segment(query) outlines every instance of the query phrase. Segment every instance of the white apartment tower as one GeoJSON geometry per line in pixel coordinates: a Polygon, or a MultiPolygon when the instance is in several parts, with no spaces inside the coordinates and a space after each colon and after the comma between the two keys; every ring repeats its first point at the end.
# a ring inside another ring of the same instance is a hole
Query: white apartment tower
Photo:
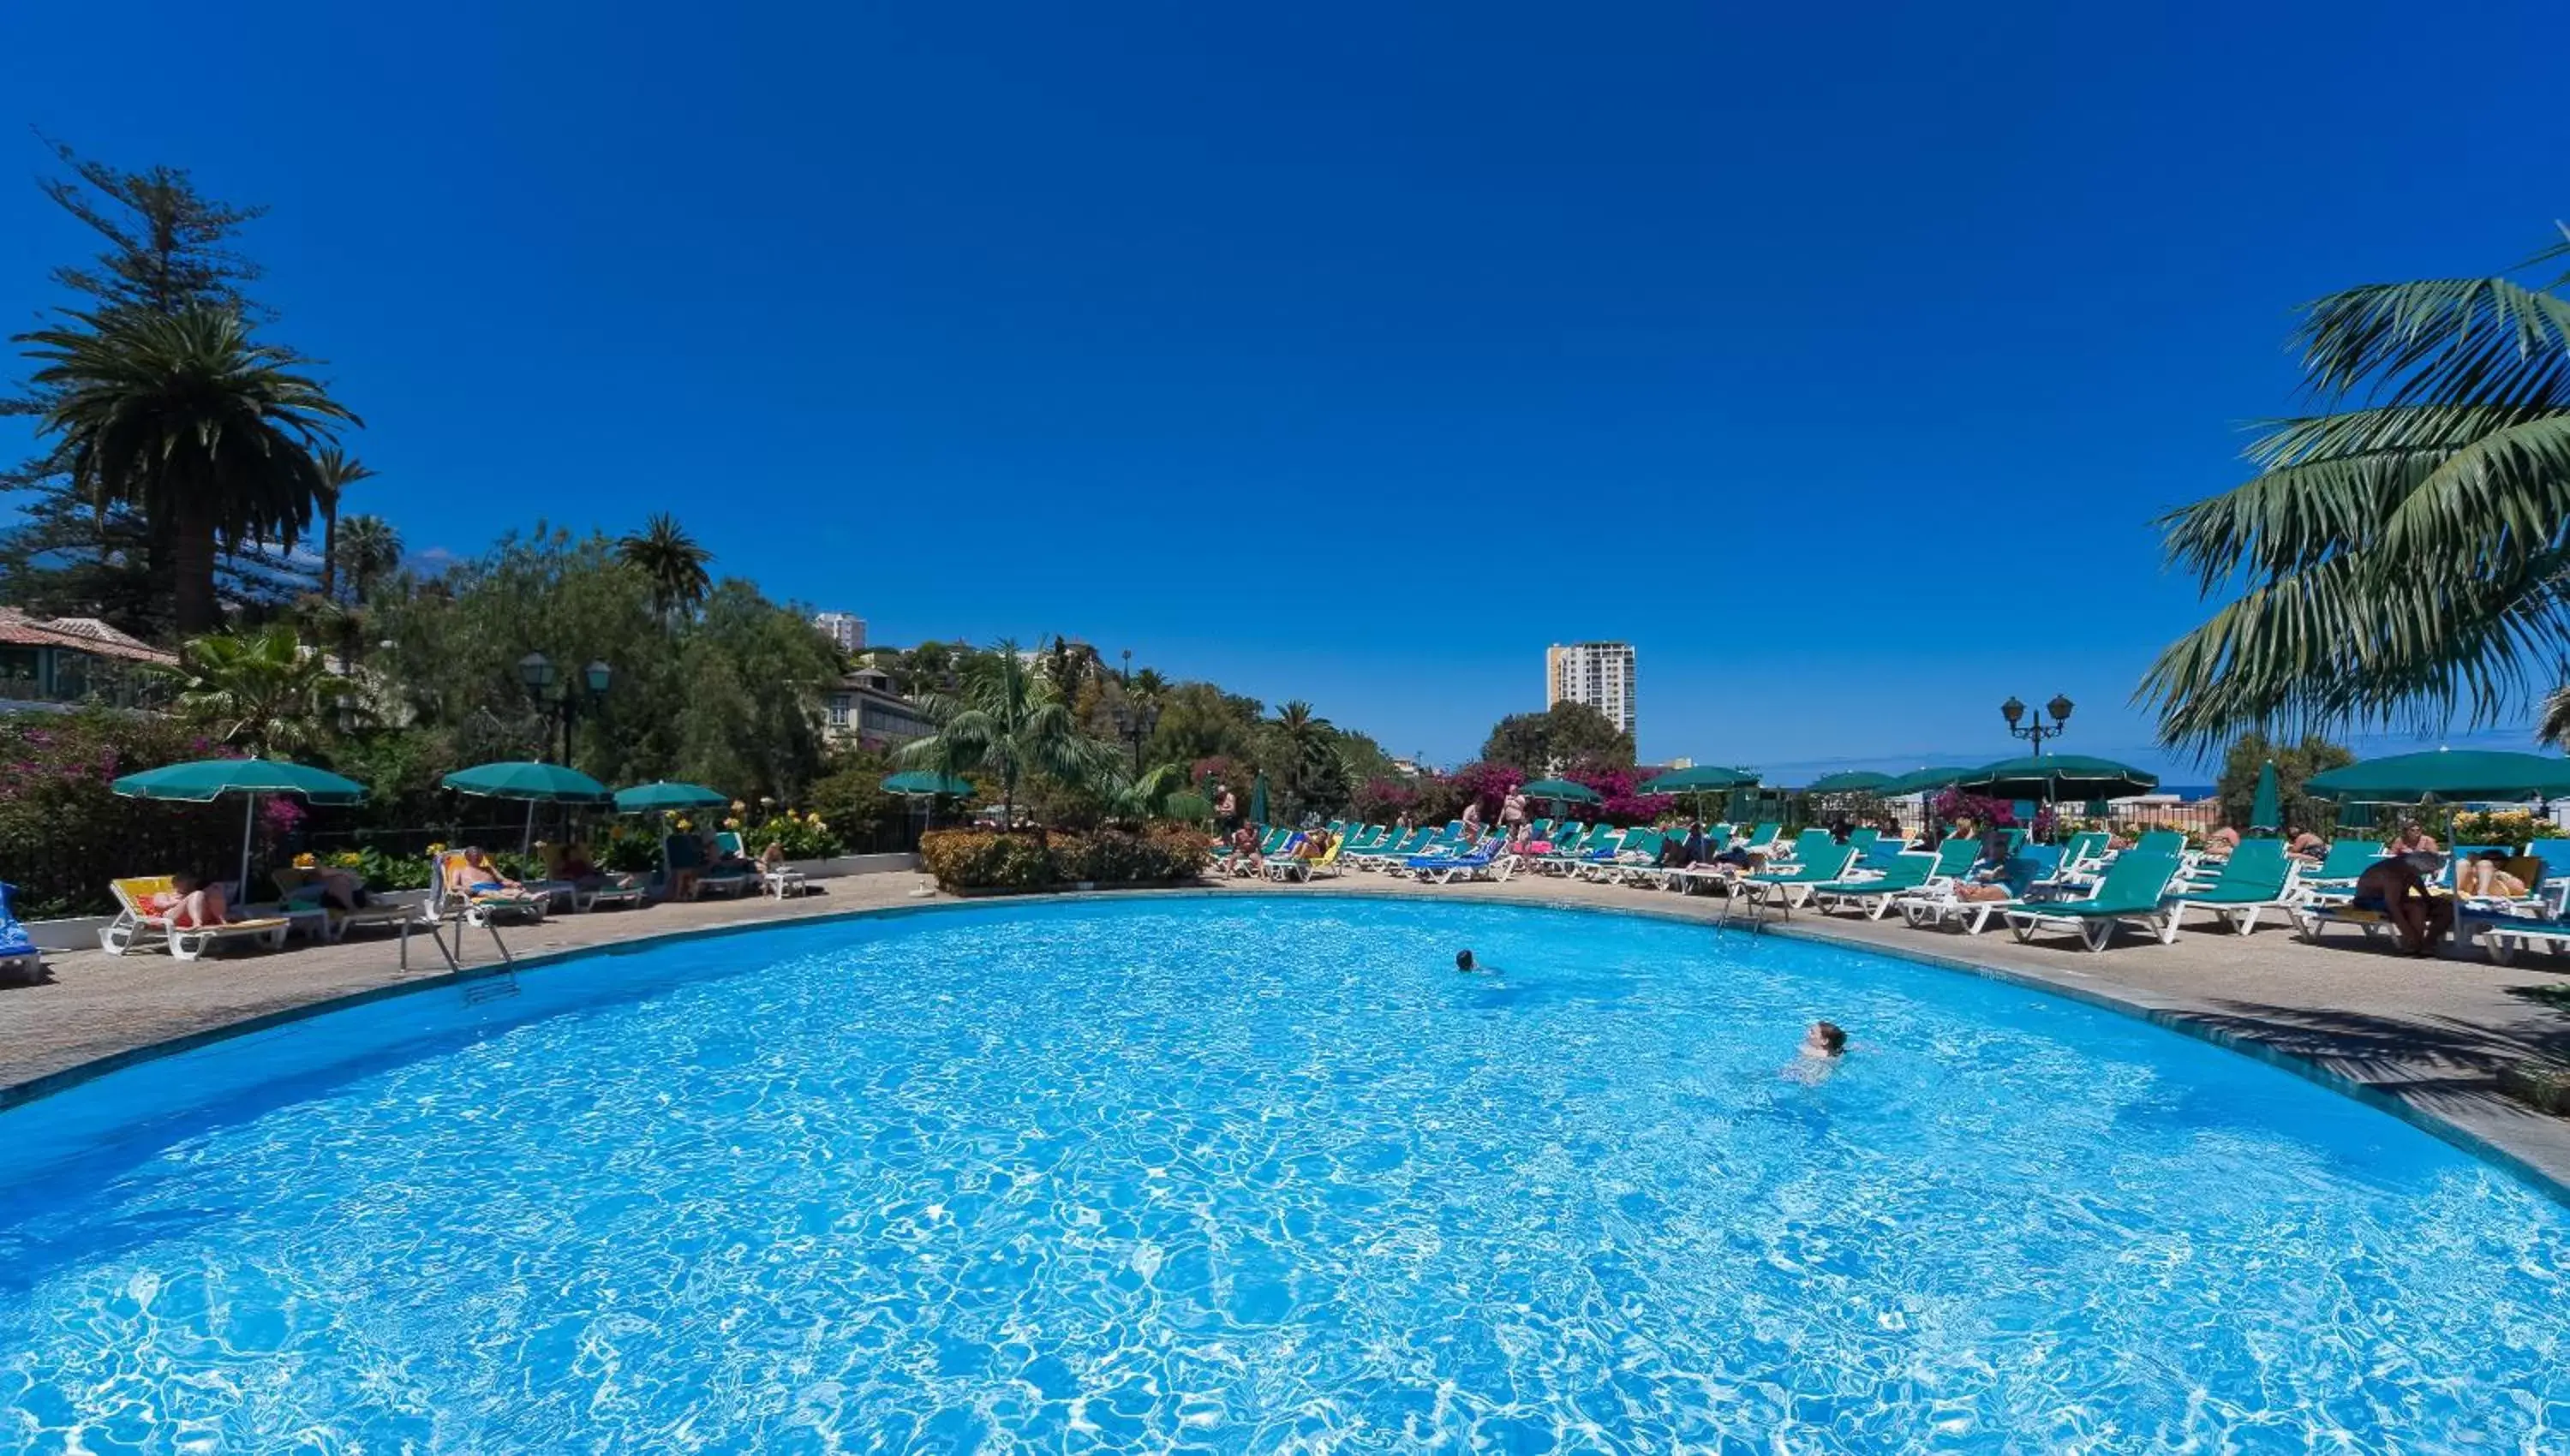
{"type": "Polygon", "coordinates": [[[852,613],[837,611],[825,611],[817,614],[813,620],[815,626],[825,635],[831,638],[843,653],[852,653],[862,650],[865,645],[865,621],[852,613]]]}
{"type": "Polygon", "coordinates": [[[1590,705],[1626,734],[1634,733],[1636,721],[1635,652],[1631,644],[1617,642],[1588,642],[1546,647],[1546,707],[1566,699],[1590,705]]]}

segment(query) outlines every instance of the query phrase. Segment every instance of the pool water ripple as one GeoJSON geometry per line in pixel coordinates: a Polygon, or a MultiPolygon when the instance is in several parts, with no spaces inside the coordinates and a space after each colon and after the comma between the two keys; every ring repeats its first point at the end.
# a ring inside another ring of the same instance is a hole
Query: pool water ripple
{"type": "MultiPolygon", "coordinates": [[[[280,1095],[172,1125],[0,1195],[0,1448],[36,1451],[1763,1450],[1767,1451],[2570,1450],[2570,1233],[2559,1205],[2405,1125],[2274,1069],[2090,1007],[1851,951],[1641,920],[1504,909],[1292,900],[990,909],[685,944],[542,972],[595,992],[546,1016],[421,999],[417,1040],[280,1095]],[[1817,1087],[1780,1076],[1804,1023],[1824,1013],[1854,1028],[1855,1054],[1817,1087]],[[1461,943],[1501,973],[1455,974],[1461,943]]],[[[149,1066],[66,1096],[150,1101],[149,1066]]]]}

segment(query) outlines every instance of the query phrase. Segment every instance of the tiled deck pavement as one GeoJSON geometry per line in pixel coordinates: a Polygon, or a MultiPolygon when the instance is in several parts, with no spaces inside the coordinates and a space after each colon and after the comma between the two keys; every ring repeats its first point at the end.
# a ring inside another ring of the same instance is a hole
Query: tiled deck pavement
{"type": "MultiPolygon", "coordinates": [[[[1972,964],[2033,983],[2134,1006],[2175,1024],[2291,1054],[2450,1125],[2559,1182],[2570,1186],[2570,1120],[2540,1115],[2500,1095],[2497,1069],[2527,1056],[2570,1057],[2570,964],[2498,967],[2479,957],[2414,961],[2347,934],[2315,948],[2277,924],[2247,938],[2191,929],[2172,947],[2127,935],[2106,953],[2085,953],[2064,937],[2022,946],[2002,930],[1975,937],[1800,912],[1789,931],[1972,964]]],[[[392,941],[381,936],[275,954],[179,963],[159,955],[110,957],[95,951],[55,954],[49,983],[0,988],[0,1104],[25,1083],[154,1045],[325,1001],[448,974],[434,950],[415,940],[409,971],[397,968],[392,941]]],[[[793,901],[711,902],[560,917],[506,932],[520,958],[665,933],[919,904],[920,876],[901,872],[824,881],[825,893],[793,901]]],[[[1417,894],[1432,898],[1640,910],[1710,920],[1721,912],[1718,900],[1542,879],[1480,886],[1427,889],[1384,877],[1354,874],[1314,887],[1255,887],[1287,894],[1417,894]]],[[[471,969],[491,964],[487,939],[471,947],[471,969]]],[[[1220,893],[1247,893],[1253,887],[1234,881],[1220,893]]]]}

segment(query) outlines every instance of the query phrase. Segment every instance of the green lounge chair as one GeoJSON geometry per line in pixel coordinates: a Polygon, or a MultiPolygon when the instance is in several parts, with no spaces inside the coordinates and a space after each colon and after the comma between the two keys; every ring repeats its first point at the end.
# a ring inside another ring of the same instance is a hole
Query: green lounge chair
{"type": "Polygon", "coordinates": [[[1624,882],[1633,872],[1655,869],[1665,841],[1663,833],[1655,829],[1632,830],[1623,835],[1610,858],[1592,861],[1572,868],[1571,878],[1590,880],[1599,884],[1624,882]]]}
{"type": "Polygon", "coordinates": [[[2191,909],[2211,910],[2223,925],[2244,936],[2252,932],[2263,910],[2285,910],[2292,905],[2298,866],[2287,856],[2281,839],[2262,837],[2243,840],[2221,867],[2219,878],[2209,887],[2181,890],[2171,912],[2173,934],[2176,920],[2191,909]]]}
{"type": "Polygon", "coordinates": [[[2384,857],[2382,843],[2361,839],[2351,839],[2333,842],[2320,866],[2305,873],[2299,882],[2307,900],[2352,895],[2355,881],[2369,867],[2384,857]]]}
{"type": "Polygon", "coordinates": [[[1794,866],[1742,877],[1740,884],[1748,889],[1754,904],[1762,907],[1770,902],[1782,905],[1789,918],[1792,910],[1809,901],[1818,887],[1844,880],[1859,856],[1853,845],[1837,845],[1827,831],[1807,831],[1794,866]],[[1808,837],[1816,832],[1820,837],[1817,845],[1811,844],[1808,837]]]}
{"type": "Polygon", "coordinates": [[[1834,909],[1854,908],[1864,910],[1868,918],[1881,919],[1901,898],[1926,890],[1937,881],[1948,882],[1969,870],[1978,850],[1970,840],[1948,840],[1934,852],[1903,852],[1878,878],[1841,880],[1815,888],[1812,901],[1825,914],[1834,909]]]}
{"type": "Polygon", "coordinates": [[[2086,949],[2094,952],[2105,948],[2119,924],[2134,923],[2165,943],[2175,940],[2177,913],[2162,903],[2179,869],[2178,855],[2135,850],[2118,857],[2091,900],[2052,904],[2026,902],[2006,910],[2006,920],[2020,942],[2027,942],[2040,930],[2069,930],[2077,933],[2086,949]]]}

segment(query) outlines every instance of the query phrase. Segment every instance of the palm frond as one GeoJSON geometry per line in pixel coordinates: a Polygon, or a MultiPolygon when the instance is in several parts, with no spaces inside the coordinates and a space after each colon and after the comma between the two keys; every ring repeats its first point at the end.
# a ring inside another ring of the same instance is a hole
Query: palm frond
{"type": "Polygon", "coordinates": [[[2367,385],[2377,403],[2470,402],[2502,407],[2570,407],[2570,301],[2494,276],[2366,285],[2332,294],[2312,303],[2297,336],[2314,393],[2335,400],[2367,385]]]}

